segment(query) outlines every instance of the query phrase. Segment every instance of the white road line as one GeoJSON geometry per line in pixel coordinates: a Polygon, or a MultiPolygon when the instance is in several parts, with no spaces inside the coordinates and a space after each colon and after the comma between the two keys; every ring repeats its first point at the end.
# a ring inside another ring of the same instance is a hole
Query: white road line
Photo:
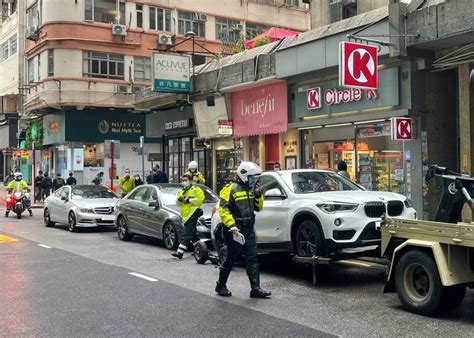
{"type": "Polygon", "coordinates": [[[50,249],[53,247],[42,244],[39,244],[37,245],[44,248],[50,249]]]}
{"type": "Polygon", "coordinates": [[[152,278],[145,275],[133,272],[130,272],[127,274],[144,279],[148,281],[155,282],[159,280],[152,278]]]}

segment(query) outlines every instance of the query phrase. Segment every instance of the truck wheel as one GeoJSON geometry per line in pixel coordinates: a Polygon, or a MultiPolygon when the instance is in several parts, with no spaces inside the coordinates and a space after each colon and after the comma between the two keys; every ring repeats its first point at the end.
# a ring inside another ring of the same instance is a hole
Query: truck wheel
{"type": "Polygon", "coordinates": [[[409,311],[423,315],[429,315],[439,310],[442,306],[443,294],[443,289],[436,264],[431,256],[420,250],[412,249],[402,255],[396,265],[395,272],[395,287],[399,298],[402,303],[409,311]]]}
{"type": "Polygon", "coordinates": [[[443,310],[448,310],[453,309],[460,305],[464,298],[466,293],[466,286],[464,285],[452,285],[454,286],[444,287],[444,291],[443,295],[442,306],[443,310]]]}

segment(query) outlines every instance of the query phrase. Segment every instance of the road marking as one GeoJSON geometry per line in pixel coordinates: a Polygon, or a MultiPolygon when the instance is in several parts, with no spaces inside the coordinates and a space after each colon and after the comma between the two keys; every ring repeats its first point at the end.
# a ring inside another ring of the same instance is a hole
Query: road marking
{"type": "Polygon", "coordinates": [[[339,263],[348,265],[352,265],[355,266],[364,267],[368,268],[374,266],[371,264],[361,262],[357,262],[350,260],[341,260],[337,262],[339,263]]]}
{"type": "Polygon", "coordinates": [[[18,239],[4,235],[1,235],[0,233],[0,243],[7,243],[14,242],[18,241],[18,239]]]}
{"type": "Polygon", "coordinates": [[[42,244],[38,244],[38,246],[49,249],[53,248],[52,247],[47,245],[42,244]]]}
{"type": "Polygon", "coordinates": [[[133,272],[130,272],[127,274],[144,279],[148,281],[155,282],[159,280],[152,278],[145,275],[133,272]]]}

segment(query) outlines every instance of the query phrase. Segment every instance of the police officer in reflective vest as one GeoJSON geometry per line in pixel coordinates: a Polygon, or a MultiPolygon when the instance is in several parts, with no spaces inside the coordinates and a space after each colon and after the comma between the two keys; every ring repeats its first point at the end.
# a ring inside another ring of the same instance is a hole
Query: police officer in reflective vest
{"type": "Polygon", "coordinates": [[[247,272],[251,287],[250,298],[265,298],[271,295],[271,292],[260,289],[259,272],[256,250],[256,240],[254,224],[255,222],[255,211],[261,211],[263,207],[263,198],[259,189],[256,185],[257,180],[262,171],[260,167],[256,164],[251,162],[242,162],[237,169],[237,182],[229,184],[222,189],[220,193],[220,203],[219,214],[224,224],[224,235],[228,253],[225,261],[220,268],[219,277],[215,290],[219,296],[231,296],[231,292],[227,289],[226,284],[233,265],[241,253],[244,254],[247,272]],[[234,239],[234,235],[241,233],[245,238],[245,243],[242,245],[234,239]]]}

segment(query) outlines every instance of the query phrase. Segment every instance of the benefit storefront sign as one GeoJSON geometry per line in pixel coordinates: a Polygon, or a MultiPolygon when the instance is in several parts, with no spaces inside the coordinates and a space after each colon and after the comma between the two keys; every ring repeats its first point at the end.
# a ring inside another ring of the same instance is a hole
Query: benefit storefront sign
{"type": "Polygon", "coordinates": [[[232,93],[231,97],[232,107],[233,131],[233,136],[238,137],[253,136],[257,135],[282,133],[287,131],[288,118],[287,115],[287,87],[285,82],[282,81],[262,86],[248,89],[232,93]]]}
{"type": "Polygon", "coordinates": [[[380,71],[379,76],[379,84],[378,89],[370,89],[366,90],[355,88],[338,87],[338,80],[324,81],[302,86],[298,86],[294,89],[295,101],[295,118],[300,119],[306,117],[356,111],[362,111],[368,109],[387,107],[393,107],[399,105],[398,67],[380,71]]]}

